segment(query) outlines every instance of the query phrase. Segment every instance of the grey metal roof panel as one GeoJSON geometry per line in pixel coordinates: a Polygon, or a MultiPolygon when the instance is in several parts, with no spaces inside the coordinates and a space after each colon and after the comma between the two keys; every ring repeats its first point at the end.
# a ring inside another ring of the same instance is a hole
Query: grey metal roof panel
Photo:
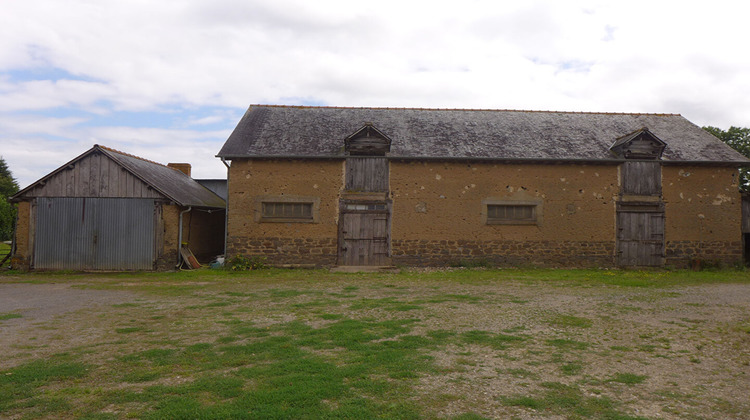
{"type": "Polygon", "coordinates": [[[462,158],[544,160],[606,160],[614,158],[609,150],[618,138],[645,127],[667,144],[662,159],[666,161],[749,163],[749,160],[707,132],[679,115],[671,114],[631,114],[493,110],[471,110],[268,106],[259,105],[250,107],[217,155],[224,158],[259,157],[329,157],[344,156],[344,139],[369,122],[392,140],[390,156],[402,158],[462,158]]]}
{"type": "Polygon", "coordinates": [[[183,206],[189,206],[213,208],[225,208],[224,200],[183,172],[158,163],[95,144],[94,148],[98,148],[136,176],[170,199],[183,206]]]}
{"type": "Polygon", "coordinates": [[[228,196],[228,183],[227,179],[195,179],[195,181],[210,190],[221,198],[226,201],[228,196]]]}

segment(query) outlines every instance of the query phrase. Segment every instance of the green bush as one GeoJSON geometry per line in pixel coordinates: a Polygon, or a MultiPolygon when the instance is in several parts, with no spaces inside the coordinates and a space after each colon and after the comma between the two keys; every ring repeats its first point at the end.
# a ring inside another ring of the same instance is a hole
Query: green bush
{"type": "Polygon", "coordinates": [[[226,268],[233,271],[243,271],[263,269],[267,268],[266,261],[266,257],[262,256],[254,256],[246,257],[241,255],[237,255],[230,259],[226,264],[226,268]]]}

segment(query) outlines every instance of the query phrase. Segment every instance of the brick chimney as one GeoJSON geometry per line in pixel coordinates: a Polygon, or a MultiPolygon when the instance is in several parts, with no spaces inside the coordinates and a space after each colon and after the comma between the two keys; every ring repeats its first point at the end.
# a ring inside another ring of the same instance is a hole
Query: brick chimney
{"type": "Polygon", "coordinates": [[[187,176],[191,176],[191,164],[187,163],[168,163],[167,166],[173,169],[177,170],[186,174],[187,176]]]}

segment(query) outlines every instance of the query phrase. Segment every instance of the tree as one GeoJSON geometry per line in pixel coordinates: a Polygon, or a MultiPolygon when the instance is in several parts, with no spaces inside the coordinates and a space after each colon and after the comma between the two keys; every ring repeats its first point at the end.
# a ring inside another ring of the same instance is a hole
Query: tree
{"type": "MultiPolygon", "coordinates": [[[[735,127],[733,126],[726,131],[716,127],[707,126],[702,128],[709,132],[746,157],[750,158],[750,128],[735,127]]],[[[740,173],[739,186],[741,191],[746,192],[750,192],[750,168],[741,168],[740,173]]]]}
{"type": "Polygon", "coordinates": [[[12,239],[14,222],[16,217],[16,207],[10,203],[7,199],[19,191],[19,186],[3,158],[0,155],[0,241],[6,241],[12,239]]]}

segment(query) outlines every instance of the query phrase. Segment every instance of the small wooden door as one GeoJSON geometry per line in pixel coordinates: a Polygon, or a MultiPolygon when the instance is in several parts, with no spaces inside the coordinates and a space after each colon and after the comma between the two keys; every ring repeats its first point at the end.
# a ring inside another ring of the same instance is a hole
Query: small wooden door
{"type": "Polygon", "coordinates": [[[390,265],[389,233],[390,218],[389,203],[385,202],[374,203],[350,202],[342,202],[341,207],[339,229],[339,265],[358,266],[383,266],[390,265]]]}
{"type": "Polygon", "coordinates": [[[628,267],[647,266],[663,266],[665,245],[664,238],[664,211],[658,209],[643,209],[646,211],[636,211],[624,210],[618,211],[618,234],[617,238],[618,258],[619,265],[628,267]]]}

